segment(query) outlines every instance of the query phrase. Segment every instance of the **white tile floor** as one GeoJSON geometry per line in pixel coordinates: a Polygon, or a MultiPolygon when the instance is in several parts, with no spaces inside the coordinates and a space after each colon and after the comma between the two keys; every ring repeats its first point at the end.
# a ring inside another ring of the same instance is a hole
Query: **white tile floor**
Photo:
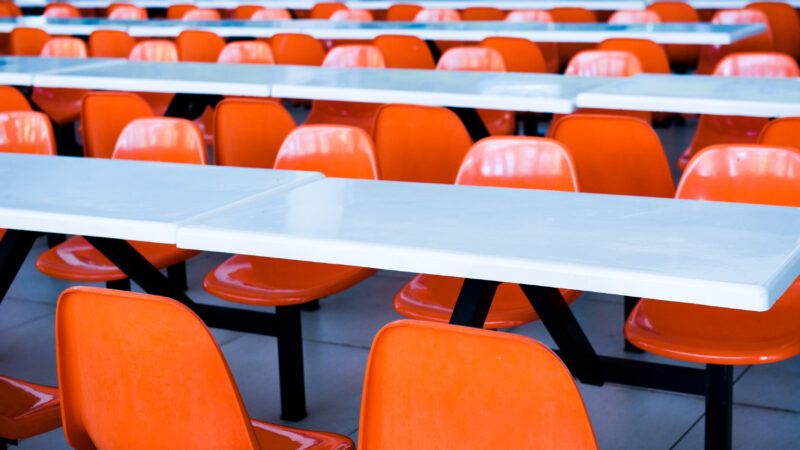
{"type": "MultiPolygon", "coordinates": [[[[323,301],[321,310],[303,313],[307,394],[309,416],[297,426],[339,432],[357,439],[360,394],[364,369],[371,340],[381,325],[400,318],[391,307],[391,296],[410,278],[409,274],[381,272],[357,286],[323,301]]],[[[701,449],[703,441],[703,401],[700,397],[612,385],[602,387],[580,386],[601,447],[605,449],[701,449]]],[[[0,373],[49,384],[56,384],[53,333],[55,298],[70,284],[41,275],[33,266],[33,258],[29,258],[7,297],[0,305],[0,373]]],[[[734,449],[800,449],[800,358],[777,364],[737,369],[734,415],[734,449]]],[[[278,389],[275,342],[273,338],[216,330],[214,334],[220,343],[251,415],[267,421],[279,421],[278,389]]],[[[622,303],[620,298],[589,293],[575,303],[573,309],[596,348],[601,353],[622,355],[622,303]]],[[[200,290],[200,280],[207,270],[224,259],[224,255],[204,254],[189,262],[190,297],[200,301],[219,302],[200,290]]],[[[659,130],[672,162],[691,136],[691,126],[659,130]]],[[[21,442],[20,449],[68,449],[60,430],[21,442]]],[[[551,342],[541,324],[533,323],[510,331],[551,342]]],[[[39,241],[34,256],[44,249],[44,241],[39,241]]],[[[648,355],[635,357],[657,359],[648,355]]]]}

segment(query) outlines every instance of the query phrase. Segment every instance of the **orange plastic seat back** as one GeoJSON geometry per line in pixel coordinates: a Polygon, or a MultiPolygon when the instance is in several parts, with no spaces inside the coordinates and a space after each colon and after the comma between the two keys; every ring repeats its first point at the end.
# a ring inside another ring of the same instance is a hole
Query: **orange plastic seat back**
{"type": "Polygon", "coordinates": [[[673,197],[674,186],[668,162],[658,136],[647,122],[633,117],[587,114],[577,114],[560,118],[550,129],[549,136],[566,146],[571,152],[576,162],[581,191],[595,193],[665,197],[673,197]]]}
{"type": "Polygon", "coordinates": [[[81,16],[80,12],[75,6],[68,3],[49,3],[45,8],[43,15],[47,18],[80,18],[81,16]]]}
{"type": "Polygon", "coordinates": [[[8,1],[3,1],[5,2],[0,2],[0,17],[17,17],[22,15],[22,12],[18,5],[8,1]]]}
{"type": "Polygon", "coordinates": [[[125,4],[117,6],[109,11],[108,18],[112,20],[147,20],[148,17],[146,9],[135,5],[125,4]]]}
{"type": "MultiPolygon", "coordinates": [[[[589,23],[598,22],[594,12],[583,8],[563,7],[550,9],[551,16],[555,22],[564,23],[589,23]]],[[[594,44],[576,43],[558,43],[559,60],[563,63],[571,60],[574,55],[581,51],[593,48],[594,44]]]]}
{"type": "Polygon", "coordinates": [[[548,11],[542,10],[515,10],[508,13],[505,20],[511,22],[523,22],[546,23],[550,23],[554,22],[552,15],[548,11]]]}
{"type": "Polygon", "coordinates": [[[641,64],[636,56],[632,53],[628,51],[613,50],[585,50],[575,55],[569,63],[565,71],[565,75],[584,76],[596,76],[623,77],[635,75],[643,72],[641,64]]]}
{"type": "Polygon", "coordinates": [[[316,39],[309,35],[296,33],[281,33],[273,36],[270,41],[275,59],[277,64],[296,65],[321,66],[326,54],[323,45],[316,39]]]}
{"type": "Polygon", "coordinates": [[[321,2],[315,4],[312,8],[310,12],[310,19],[329,19],[335,11],[342,10],[346,10],[347,8],[343,3],[335,2],[321,2]]]}
{"type": "Polygon", "coordinates": [[[172,4],[167,9],[167,19],[176,20],[182,19],[185,14],[190,10],[198,8],[196,5],[190,4],[172,4]]]}
{"type": "Polygon", "coordinates": [[[43,30],[35,28],[18,27],[13,29],[10,34],[10,47],[12,54],[19,56],[39,56],[43,47],[50,38],[49,34],[43,30]]]}
{"type": "Polygon", "coordinates": [[[423,9],[422,6],[410,4],[392,4],[387,11],[386,20],[389,21],[413,21],[417,13],[423,9]]]}
{"type": "Polygon", "coordinates": [[[782,52],[790,55],[796,59],[800,58],[800,20],[794,8],[789,3],[775,2],[757,2],[749,4],[746,8],[759,10],[767,16],[773,40],[773,47],[775,51],[782,52]]]}
{"type": "Polygon", "coordinates": [[[296,126],[290,114],[280,105],[269,100],[228,98],[219,103],[215,109],[214,160],[218,165],[264,168],[273,168],[278,150],[286,137],[296,126]]]}
{"type": "Polygon", "coordinates": [[[371,139],[365,131],[356,127],[337,125],[306,125],[293,130],[286,138],[278,152],[275,163],[275,169],[314,171],[322,172],[328,177],[372,179],[379,179],[378,168],[371,139]]]}
{"type": "Polygon", "coordinates": [[[800,149],[794,148],[749,144],[721,144],[708,147],[700,151],[690,162],[684,172],[676,193],[676,198],[762,204],[800,207],[800,149]]]}
{"type": "Polygon", "coordinates": [[[652,10],[622,10],[614,12],[609,18],[607,23],[611,24],[626,24],[649,23],[660,23],[661,19],[658,13],[652,10]]]}
{"type": "Polygon", "coordinates": [[[64,431],[67,440],[74,449],[83,450],[99,448],[200,449],[236,448],[259,449],[237,388],[221,352],[209,330],[191,310],[171,299],[143,294],[85,287],[67,289],[59,299],[56,315],[56,352],[64,431]]]}
{"type": "Polygon", "coordinates": [[[462,21],[501,21],[505,19],[506,13],[497,8],[491,7],[468,7],[463,10],[461,14],[462,21]]]}
{"type": "Polygon", "coordinates": [[[357,10],[345,9],[340,9],[333,12],[328,20],[337,21],[345,21],[366,22],[370,22],[374,20],[372,13],[370,11],[361,9],[357,10]]]}
{"type": "Polygon", "coordinates": [[[512,334],[420,321],[400,321],[385,326],[377,335],[369,355],[363,391],[359,432],[359,448],[363,450],[401,450],[429,448],[476,450],[481,449],[540,448],[557,449],[596,449],[597,445],[582,398],[567,368],[549,348],[530,338],[512,334]]]}
{"type": "Polygon", "coordinates": [[[722,46],[702,46],[697,68],[697,74],[709,74],[720,60],[725,56],[731,53],[754,51],[773,51],[772,37],[767,16],[762,11],[755,9],[732,9],[717,11],[711,20],[711,24],[763,24],[768,28],[765,32],[755,36],[741,40],[733,44],[722,46]]]}
{"type": "MultiPolygon", "coordinates": [[[[511,40],[506,44],[493,46],[504,55],[508,70],[513,72],[520,71],[529,71],[527,70],[518,70],[513,67],[523,68],[524,67],[532,68],[534,63],[531,62],[525,63],[521,61],[530,61],[536,59],[535,54],[530,56],[530,47],[526,44],[511,45],[511,40]],[[513,50],[513,54],[508,54],[508,50],[513,50]],[[509,48],[504,51],[503,48],[509,48]]],[[[540,10],[516,10],[510,12],[506,17],[505,21],[514,22],[549,23],[553,23],[553,17],[548,11],[540,10]]],[[[540,42],[536,44],[541,55],[544,59],[546,66],[548,72],[555,73],[560,70],[560,57],[557,43],[553,42],[540,42]]],[[[487,38],[486,40],[494,38],[487,38]]]]}
{"type": "Polygon", "coordinates": [[[776,146],[800,148],[800,117],[785,117],[770,121],[763,127],[758,140],[759,144],[776,146]]]}
{"type": "Polygon", "coordinates": [[[502,37],[491,37],[484,39],[481,43],[482,46],[493,49],[500,54],[504,62],[506,69],[511,72],[545,73],[549,70],[545,58],[537,44],[524,38],[502,37]]]}
{"type": "Polygon", "coordinates": [[[461,162],[473,143],[469,134],[456,114],[446,108],[409,105],[385,105],[378,110],[373,133],[382,179],[388,180],[445,183],[454,183],[461,162]]]}
{"type": "Polygon", "coordinates": [[[221,20],[221,15],[219,11],[215,9],[205,8],[196,8],[188,10],[184,13],[181,19],[187,21],[210,21],[221,20]]]}
{"type": "Polygon", "coordinates": [[[418,22],[445,22],[460,21],[461,17],[458,11],[450,9],[422,9],[415,14],[413,21],[418,22]]]}
{"type": "Polygon", "coordinates": [[[206,150],[202,134],[194,123],[185,119],[159,117],[135,119],[126,126],[121,133],[114,148],[112,159],[125,159],[181,163],[206,164],[206,150]]]}
{"type": "Polygon", "coordinates": [[[0,111],[6,112],[7,111],[31,111],[32,109],[30,104],[23,94],[14,87],[8,86],[0,85],[0,111]]]}
{"type": "Polygon", "coordinates": [[[382,35],[373,39],[372,43],[380,50],[383,56],[387,67],[394,68],[432,69],[436,66],[428,46],[423,40],[415,36],[395,35],[382,35]]]}
{"type": "Polygon", "coordinates": [[[329,68],[385,68],[386,64],[382,54],[377,47],[370,45],[344,45],[333,48],[328,54],[323,62],[322,66],[329,68]]]}
{"type": "Polygon", "coordinates": [[[90,157],[111,158],[115,145],[123,129],[135,119],[152,117],[153,113],[146,101],[136,94],[120,92],[90,92],[84,97],[81,112],[82,134],[84,151],[85,155],[90,157]]]}
{"type": "Polygon", "coordinates": [[[88,50],[84,41],[78,38],[68,37],[54,37],[46,42],[41,51],[40,56],[45,57],[56,57],[79,58],[84,58],[88,57],[88,50]]]}
{"type": "Polygon", "coordinates": [[[285,9],[269,8],[271,9],[261,8],[253,13],[249,18],[252,20],[262,21],[281,20],[291,20],[292,17],[289,11],[285,9]]]}
{"type": "Polygon", "coordinates": [[[89,55],[92,57],[105,57],[128,58],[132,49],[136,44],[136,40],[125,31],[115,30],[94,30],[89,37],[89,55]]]}
{"type": "Polygon", "coordinates": [[[263,6],[257,5],[248,5],[246,4],[237,6],[233,11],[233,19],[240,20],[247,20],[252,18],[253,14],[257,12],[263,10],[267,10],[263,6]]]}
{"type": "Polygon", "coordinates": [[[578,191],[578,176],[575,163],[570,152],[557,141],[546,138],[516,137],[491,137],[480,140],[472,147],[462,162],[456,180],[456,184],[565,191],[578,191]]]}
{"type": "Polygon", "coordinates": [[[56,155],[56,144],[49,118],[43,113],[31,111],[10,111],[0,113],[0,153],[24,153],[29,154],[56,155]]]}
{"type": "Polygon", "coordinates": [[[714,70],[713,75],[718,76],[768,77],[796,77],[800,76],[800,69],[796,61],[788,55],[776,52],[748,52],[729,54],[718,63],[714,70]]]}
{"type": "Polygon", "coordinates": [[[181,61],[194,62],[215,62],[226,44],[224,39],[212,32],[200,30],[184,30],[178,36],[176,40],[178,54],[181,61]]]}
{"type": "MultiPolygon", "coordinates": [[[[655,12],[659,15],[661,22],[679,22],[692,23],[700,21],[699,14],[692,6],[685,2],[667,1],[658,1],[650,4],[647,9],[655,12]]],[[[665,45],[664,48],[670,61],[676,64],[686,67],[695,67],[700,50],[700,45],[665,45]]]]}
{"type": "Polygon", "coordinates": [[[455,70],[478,71],[506,71],[505,63],[501,54],[497,50],[487,47],[456,47],[448,50],[442,55],[436,67],[437,70],[455,70]]]}
{"type": "Polygon", "coordinates": [[[670,70],[669,61],[666,52],[662,46],[650,40],[644,39],[622,38],[606,39],[598,45],[598,50],[625,51],[630,52],[636,56],[644,73],[660,73],[669,74],[670,70]]]}
{"type": "Polygon", "coordinates": [[[217,62],[222,63],[257,64],[274,64],[275,62],[271,48],[266,42],[260,41],[238,41],[227,44],[220,53],[217,62]]]}
{"type": "Polygon", "coordinates": [[[172,41],[157,39],[142,41],[136,44],[129,55],[129,59],[135,61],[149,61],[172,62],[178,61],[178,53],[176,45],[172,41]]]}

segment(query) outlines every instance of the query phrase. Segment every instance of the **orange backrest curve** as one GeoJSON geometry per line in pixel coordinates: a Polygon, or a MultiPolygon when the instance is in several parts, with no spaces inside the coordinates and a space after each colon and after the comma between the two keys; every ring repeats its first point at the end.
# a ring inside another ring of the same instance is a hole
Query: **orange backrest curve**
{"type": "Polygon", "coordinates": [[[208,31],[198,30],[184,30],[178,36],[176,40],[178,54],[181,61],[200,62],[215,62],[225,46],[225,40],[216,34],[208,31]]]}
{"type": "Polygon", "coordinates": [[[292,18],[291,14],[288,10],[284,9],[280,9],[272,8],[268,9],[262,8],[253,13],[249,18],[252,20],[259,20],[263,21],[276,20],[291,20],[292,18]]]}
{"type": "Polygon", "coordinates": [[[328,20],[335,21],[349,21],[366,22],[370,22],[374,20],[372,13],[370,11],[361,9],[357,10],[344,9],[340,9],[333,12],[328,20]]]}
{"type": "Polygon", "coordinates": [[[308,125],[299,127],[290,133],[286,138],[278,152],[275,163],[275,169],[315,171],[322,172],[328,177],[373,179],[379,179],[378,168],[374,153],[372,141],[368,134],[360,128],[342,125],[308,125]]]}
{"type": "Polygon", "coordinates": [[[796,77],[800,76],[800,69],[794,59],[788,55],[776,52],[745,52],[741,53],[733,53],[726,56],[717,64],[712,75],[721,76],[764,77],[796,77]]]}
{"type": "Polygon", "coordinates": [[[777,2],[756,2],[748,5],[746,9],[755,9],[764,13],[767,17],[772,34],[773,40],[774,50],[788,54],[796,59],[800,57],[800,20],[793,6],[787,3],[777,2]]]}
{"type": "Polygon", "coordinates": [[[508,13],[505,20],[511,22],[526,22],[551,23],[554,21],[552,16],[548,11],[542,10],[515,10],[508,13]]]}
{"type": "Polygon", "coordinates": [[[608,21],[609,24],[625,24],[648,23],[660,23],[661,19],[658,13],[652,10],[621,10],[613,13],[610,17],[608,21]]]}
{"type": "Polygon", "coordinates": [[[220,53],[217,61],[218,63],[259,64],[274,64],[275,62],[271,48],[266,42],[260,41],[238,41],[227,44],[220,53]]]}
{"type": "Polygon", "coordinates": [[[0,152],[7,153],[24,153],[29,154],[56,155],[56,144],[49,118],[43,113],[31,111],[9,111],[0,113],[0,152]]]}
{"type": "Polygon", "coordinates": [[[185,12],[181,18],[182,20],[189,21],[215,21],[221,19],[221,14],[216,9],[204,8],[193,8],[185,12]]]}
{"type": "Polygon", "coordinates": [[[372,45],[364,45],[356,44],[354,45],[344,45],[338,46],[330,50],[323,61],[322,66],[328,68],[385,68],[386,64],[382,54],[378,48],[372,45]]]}
{"type": "Polygon", "coordinates": [[[12,54],[19,56],[39,56],[43,47],[50,38],[49,34],[43,30],[35,28],[19,27],[13,29],[10,34],[10,45],[12,54]]]}
{"type": "Polygon", "coordinates": [[[142,41],[136,44],[129,55],[129,60],[140,61],[152,61],[173,62],[178,61],[178,54],[176,46],[173,42],[167,40],[155,39],[142,41]]]}
{"type": "Polygon", "coordinates": [[[455,47],[446,51],[441,57],[436,67],[437,70],[454,70],[477,71],[506,71],[505,61],[499,51],[489,47],[455,47]]]}
{"type": "Polygon", "coordinates": [[[221,165],[264,168],[272,168],[278,151],[286,136],[296,127],[290,114],[280,105],[270,100],[258,99],[228,98],[219,103],[215,109],[214,124],[214,155],[215,163],[221,165]]]}
{"type": "Polygon", "coordinates": [[[380,50],[384,57],[387,67],[394,68],[405,68],[432,69],[436,66],[433,57],[425,41],[415,36],[397,35],[382,35],[374,38],[372,43],[380,50]]]}
{"type": "Polygon", "coordinates": [[[49,3],[45,8],[43,13],[44,17],[49,18],[80,18],[81,16],[80,12],[75,6],[68,3],[49,3]]]}
{"type": "Polygon", "coordinates": [[[501,21],[505,19],[506,13],[495,7],[468,7],[463,10],[461,14],[462,20],[469,21],[501,21]]]}
{"type": "Polygon", "coordinates": [[[800,149],[800,117],[783,117],[768,122],[762,129],[758,141],[759,144],[778,146],[791,147],[800,149]]]}
{"type": "Polygon", "coordinates": [[[198,8],[196,5],[190,4],[172,4],[167,9],[167,19],[175,20],[179,20],[184,16],[187,11],[198,8]]]}
{"type": "Polygon", "coordinates": [[[84,41],[78,38],[70,37],[53,37],[46,42],[41,51],[40,56],[45,57],[58,57],[81,58],[88,58],[88,50],[84,41]]]}
{"type": "Polygon", "coordinates": [[[565,75],[586,76],[604,76],[621,77],[630,76],[642,73],[642,67],[637,57],[632,53],[628,51],[616,50],[584,50],[575,55],[570,61],[565,71],[565,75]]]}
{"type": "Polygon", "coordinates": [[[662,46],[650,40],[645,39],[623,38],[607,39],[600,43],[597,50],[627,51],[635,55],[641,66],[642,71],[646,73],[660,73],[669,74],[670,70],[669,61],[666,52],[662,46]]]}
{"type": "Polygon", "coordinates": [[[184,119],[160,117],[156,118],[142,118],[133,120],[122,131],[115,145],[112,158],[151,161],[202,164],[206,164],[206,151],[204,142],[201,132],[193,122],[184,119]]]}
{"type": "Polygon", "coordinates": [[[310,12],[310,19],[329,19],[335,11],[347,9],[347,7],[343,3],[335,2],[321,2],[315,4],[312,8],[310,12]]]}
{"type": "Polygon", "coordinates": [[[325,50],[322,44],[316,39],[309,35],[296,33],[281,33],[273,36],[270,41],[275,59],[277,64],[320,66],[325,58],[325,50]]]}
{"type": "Polygon", "coordinates": [[[117,30],[94,30],[89,37],[89,55],[92,57],[105,57],[128,58],[131,51],[136,44],[136,40],[125,31],[117,30]]]}
{"type": "Polygon", "coordinates": [[[418,11],[414,17],[413,21],[418,22],[444,22],[459,21],[461,20],[461,16],[458,11],[450,9],[423,9],[418,11]]]}
{"type": "Polygon", "coordinates": [[[28,111],[32,110],[30,103],[20,91],[13,87],[0,85],[0,111],[28,111]]]}
{"type": "Polygon", "coordinates": [[[129,123],[136,119],[150,117],[154,115],[148,103],[137,94],[121,92],[90,92],[83,99],[81,111],[82,133],[85,155],[91,157],[110,158],[120,134],[129,123]]]}
{"type": "Polygon", "coordinates": [[[112,20],[146,20],[148,17],[146,9],[140,7],[135,5],[123,4],[124,5],[119,5],[109,11],[108,18],[112,20]]]}
{"type": "Polygon", "coordinates": [[[202,322],[191,310],[171,299],[143,294],[85,287],[67,289],[59,298],[56,315],[56,348],[59,385],[61,391],[64,432],[70,445],[79,450],[100,448],[199,449],[235,448],[254,449],[259,448],[232,376],[214,339],[202,322]]]}
{"type": "Polygon", "coordinates": [[[538,44],[523,38],[505,37],[489,37],[481,41],[481,46],[491,48],[500,53],[507,71],[514,72],[543,73],[548,71],[547,63],[543,54],[538,44]]]}

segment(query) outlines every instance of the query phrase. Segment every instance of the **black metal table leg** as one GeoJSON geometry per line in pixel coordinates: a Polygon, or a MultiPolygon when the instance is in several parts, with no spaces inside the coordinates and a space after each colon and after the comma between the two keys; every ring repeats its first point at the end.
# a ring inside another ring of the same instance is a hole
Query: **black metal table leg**
{"type": "Polygon", "coordinates": [[[427,45],[432,57],[433,57],[434,63],[438,62],[441,56],[441,51],[435,41],[431,40],[425,40],[426,45],[427,45]]]}
{"type": "Polygon", "coordinates": [[[280,387],[281,398],[282,420],[299,421],[307,416],[306,410],[302,338],[301,309],[299,305],[276,307],[277,320],[277,331],[280,387]]]}
{"type": "Polygon", "coordinates": [[[479,280],[473,279],[465,279],[461,289],[449,323],[451,324],[468,326],[482,328],[484,324],[499,283],[494,281],[479,280]]]}
{"type": "Polygon", "coordinates": [[[30,251],[35,241],[40,235],[40,233],[28,231],[8,229],[0,242],[0,303],[4,299],[12,283],[30,251]]]}
{"type": "Polygon", "coordinates": [[[202,94],[195,94],[177,93],[173,98],[165,113],[165,117],[173,117],[184,118],[190,120],[198,119],[204,112],[207,106],[216,106],[224,97],[220,95],[202,94]]]}
{"type": "Polygon", "coordinates": [[[180,262],[167,268],[167,277],[174,287],[183,291],[188,291],[188,284],[186,266],[185,262],[180,262]]]}
{"type": "Polygon", "coordinates": [[[705,429],[705,450],[730,450],[732,446],[732,426],[733,386],[733,366],[708,364],[706,369],[708,374],[707,383],[705,429]]]}
{"type": "Polygon", "coordinates": [[[450,107],[449,109],[456,113],[469,133],[474,142],[489,136],[490,134],[487,128],[476,109],[472,108],[450,107]]]}

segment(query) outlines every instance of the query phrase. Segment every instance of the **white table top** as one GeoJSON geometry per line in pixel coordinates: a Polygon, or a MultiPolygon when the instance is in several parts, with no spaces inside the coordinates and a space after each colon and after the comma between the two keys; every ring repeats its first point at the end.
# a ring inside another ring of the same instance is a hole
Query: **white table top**
{"type": "MultiPolygon", "coordinates": [[[[682,0],[684,1],[696,9],[732,9],[743,8],[750,4],[756,2],[753,0],[682,0]]],[[[775,0],[782,3],[786,3],[794,7],[800,7],[800,0],[775,0]]]]}
{"type": "Polygon", "coordinates": [[[339,264],[558,287],[760,311],[768,309],[800,273],[800,208],[525,190],[337,179],[332,178],[306,184],[273,196],[242,202],[237,206],[182,225],[178,231],[178,247],[339,264]]]}
{"type": "Polygon", "coordinates": [[[117,60],[101,58],[86,59],[70,58],[52,58],[7,56],[0,58],[0,84],[7,85],[11,85],[28,86],[32,85],[34,75],[38,73],[44,73],[56,70],[67,72],[78,68],[89,67],[99,67],[117,62],[117,60]]]}
{"type": "Polygon", "coordinates": [[[765,27],[761,24],[716,25],[705,23],[671,23],[622,25],[599,23],[559,23],[463,22],[426,23],[406,22],[344,22],[321,20],[258,21],[238,20],[204,21],[154,20],[140,21],[121,21],[96,18],[82,19],[50,19],[30,17],[0,18],[0,32],[9,32],[16,27],[24,26],[41,28],[52,34],[88,35],[98,29],[121,29],[136,37],[158,36],[173,37],[188,29],[199,29],[213,32],[224,37],[269,37],[279,33],[304,33],[320,39],[369,39],[386,34],[405,34],[431,40],[453,40],[476,41],[493,36],[521,37],[539,42],[580,42],[595,43],[610,38],[646,38],[662,44],[690,44],[725,45],[761,33],[765,27]]]}
{"type": "Polygon", "coordinates": [[[577,100],[577,107],[659,111],[668,112],[769,117],[800,116],[800,79],[725,77],[690,75],[639,75],[629,78],[621,78],[588,91],[578,93],[577,100]]]}
{"type": "Polygon", "coordinates": [[[175,235],[180,222],[236,203],[250,197],[269,194],[321,178],[319,173],[216,167],[211,170],[207,167],[188,164],[174,164],[83,158],[6,154],[0,153],[0,228],[83,235],[175,244],[175,235]]]}

